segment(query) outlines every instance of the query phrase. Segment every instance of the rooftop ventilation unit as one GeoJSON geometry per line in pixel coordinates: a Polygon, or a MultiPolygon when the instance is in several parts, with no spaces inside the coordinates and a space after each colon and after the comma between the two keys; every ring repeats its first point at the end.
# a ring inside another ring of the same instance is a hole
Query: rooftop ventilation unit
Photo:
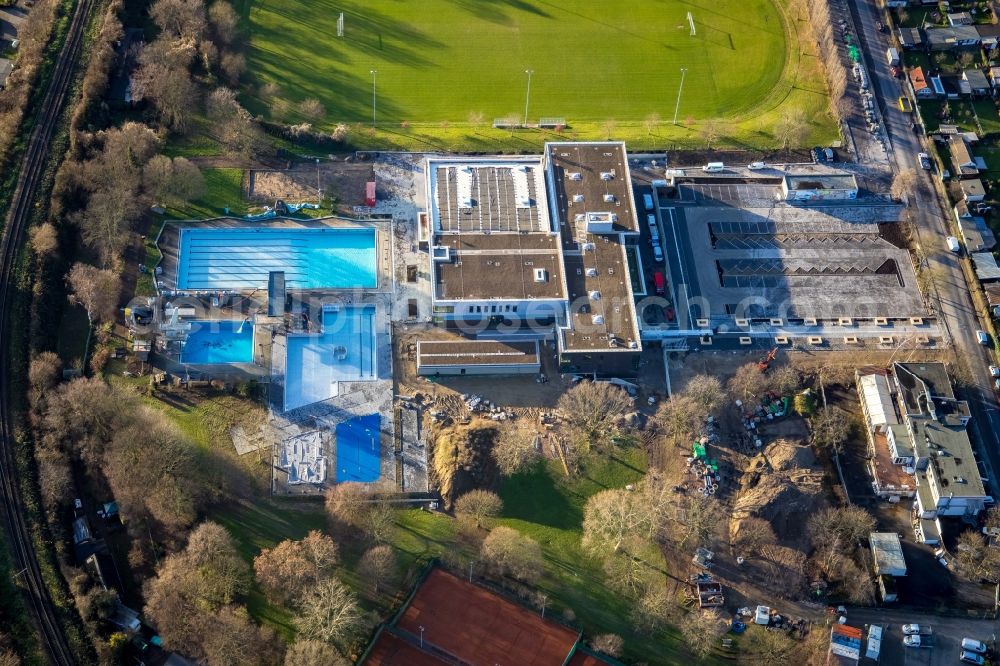
{"type": "Polygon", "coordinates": [[[569,180],[574,181],[581,181],[582,179],[582,174],[579,172],[569,172],[568,175],[569,180]]]}
{"type": "Polygon", "coordinates": [[[598,270],[595,268],[587,268],[586,271],[586,276],[591,278],[599,276],[598,275],[598,270]]]}
{"type": "Polygon", "coordinates": [[[612,194],[608,193],[608,194],[603,195],[603,201],[609,203],[613,203],[615,200],[615,196],[612,194]]]}
{"type": "Polygon", "coordinates": [[[534,271],[534,281],[539,283],[548,282],[548,270],[541,268],[535,268],[534,271]]]}
{"type": "Polygon", "coordinates": [[[588,293],[591,300],[598,301],[601,299],[601,295],[600,291],[595,290],[588,293]]]}
{"type": "Polygon", "coordinates": [[[603,315],[594,315],[592,319],[594,325],[600,325],[604,323],[604,319],[603,315]]]}
{"type": "Polygon", "coordinates": [[[585,252],[588,251],[594,251],[595,249],[595,244],[590,242],[588,242],[583,244],[583,249],[585,252]]]}
{"type": "Polygon", "coordinates": [[[441,262],[447,262],[451,261],[451,254],[449,246],[434,246],[432,249],[432,257],[434,261],[441,262]]]}
{"type": "Polygon", "coordinates": [[[574,194],[572,198],[573,203],[574,202],[579,203],[584,201],[584,196],[581,194],[574,194]]]}
{"type": "Polygon", "coordinates": [[[579,213],[574,216],[574,220],[578,223],[583,222],[586,220],[586,214],[584,213],[579,213]]]}
{"type": "Polygon", "coordinates": [[[611,181],[614,177],[614,173],[612,172],[601,172],[600,176],[602,180],[607,181],[611,181]]]}

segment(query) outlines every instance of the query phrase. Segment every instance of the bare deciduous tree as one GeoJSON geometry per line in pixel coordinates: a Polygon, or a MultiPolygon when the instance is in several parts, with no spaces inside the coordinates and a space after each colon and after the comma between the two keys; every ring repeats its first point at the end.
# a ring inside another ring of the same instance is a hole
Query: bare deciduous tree
{"type": "Polygon", "coordinates": [[[192,109],[196,108],[199,90],[186,66],[172,66],[154,55],[144,53],[140,55],[140,65],[134,73],[132,93],[135,101],[149,100],[158,112],[162,122],[174,131],[181,132],[186,130],[192,114],[192,109]]]}
{"type": "Polygon", "coordinates": [[[455,513],[466,516],[475,521],[477,528],[484,527],[501,513],[503,504],[499,496],[493,492],[480,489],[474,489],[460,496],[455,503],[455,513]]]}
{"type": "Polygon", "coordinates": [[[382,544],[374,547],[365,552],[358,565],[359,572],[372,586],[374,594],[378,594],[382,586],[391,586],[395,578],[397,562],[395,552],[392,547],[386,544],[382,544]]]}
{"type": "Polygon", "coordinates": [[[655,417],[656,423],[663,429],[667,442],[676,446],[682,444],[699,426],[709,413],[692,397],[685,393],[675,395],[660,404],[655,417]]]}
{"type": "Polygon", "coordinates": [[[219,61],[219,67],[226,80],[230,85],[234,86],[238,85],[241,78],[245,72],[247,66],[245,56],[241,53],[226,50],[222,52],[219,61]]]}
{"type": "Polygon", "coordinates": [[[322,119],[326,112],[325,108],[319,100],[314,98],[309,98],[300,103],[299,108],[299,113],[308,120],[315,121],[322,119]]]}
{"type": "Polygon", "coordinates": [[[75,263],[68,274],[67,280],[71,290],[71,302],[81,305],[86,311],[89,320],[93,323],[114,321],[117,311],[118,297],[121,290],[121,283],[118,274],[110,270],[104,270],[82,263],[75,263]]]}
{"type": "Polygon", "coordinates": [[[810,420],[810,427],[813,443],[820,448],[827,448],[838,454],[843,453],[843,446],[847,442],[850,431],[850,425],[843,417],[837,414],[828,407],[817,412],[810,420]]]}
{"type": "Polygon", "coordinates": [[[875,520],[867,510],[857,505],[851,505],[844,507],[827,507],[814,514],[808,519],[807,528],[813,544],[819,549],[833,545],[842,546],[853,546],[866,539],[875,526],[875,520]]]}
{"type": "Polygon", "coordinates": [[[646,116],[643,122],[647,135],[647,137],[652,135],[653,132],[657,127],[661,121],[660,115],[654,112],[646,116]]]}
{"type": "Polygon", "coordinates": [[[590,552],[603,555],[613,554],[622,548],[630,541],[648,539],[652,534],[651,516],[642,494],[622,489],[609,489],[597,493],[588,498],[584,513],[582,546],[590,552]]]}
{"type": "Polygon", "coordinates": [[[334,643],[346,640],[359,630],[363,623],[362,612],[353,595],[345,585],[335,578],[329,578],[310,589],[302,601],[300,614],[295,623],[302,638],[311,639],[334,643]]]}
{"type": "Polygon", "coordinates": [[[149,11],[150,17],[160,29],[162,38],[172,40],[196,41],[200,39],[206,25],[204,4],[202,0],[156,0],[151,6],[149,11]]]}
{"type": "Polygon", "coordinates": [[[720,613],[714,609],[693,609],[684,616],[680,623],[679,628],[687,646],[694,655],[700,659],[706,659],[717,645],[721,634],[725,631],[726,625],[725,621],[720,613]]]}
{"type": "Polygon", "coordinates": [[[625,390],[606,382],[592,382],[586,381],[578,384],[562,395],[557,403],[557,407],[569,424],[584,435],[590,441],[595,441],[609,428],[608,424],[617,417],[633,410],[632,402],[625,390]]]}
{"type": "Polygon", "coordinates": [[[537,430],[522,420],[506,421],[500,426],[491,451],[494,460],[498,468],[503,475],[508,476],[524,471],[530,467],[538,459],[538,452],[535,447],[535,442],[538,436],[537,430]]]}
{"type": "Polygon", "coordinates": [[[966,578],[976,582],[986,580],[992,583],[1000,582],[1000,549],[990,547],[986,537],[978,531],[968,530],[959,534],[956,558],[959,570],[966,578]]]}
{"type": "Polygon", "coordinates": [[[487,566],[498,575],[511,577],[529,583],[536,581],[543,573],[544,563],[541,548],[537,542],[514,529],[504,526],[500,526],[493,529],[483,542],[480,555],[487,566]]]}
{"type": "Polygon", "coordinates": [[[764,379],[760,370],[756,363],[748,363],[739,367],[733,377],[731,377],[727,383],[727,389],[734,400],[740,400],[746,404],[762,393],[764,389],[763,383],[764,379]]]}
{"type": "Polygon", "coordinates": [[[762,518],[751,517],[740,521],[738,529],[734,535],[734,542],[740,549],[740,554],[744,557],[760,556],[765,547],[774,545],[778,542],[771,524],[762,518]]]}
{"type": "Polygon", "coordinates": [[[690,379],[684,389],[684,393],[695,401],[706,415],[711,413],[721,406],[725,396],[721,383],[717,377],[705,374],[699,374],[690,379]]]}
{"type": "Polygon", "coordinates": [[[325,497],[325,506],[328,516],[336,522],[356,527],[360,527],[363,522],[364,517],[370,498],[365,486],[359,483],[349,482],[336,484],[327,491],[325,497]]]}
{"type": "Polygon", "coordinates": [[[590,641],[590,645],[594,650],[615,658],[621,657],[623,652],[624,644],[622,637],[616,634],[601,634],[596,636],[590,641]]]}
{"type": "Polygon", "coordinates": [[[790,365],[771,368],[766,376],[768,389],[780,395],[785,396],[792,394],[798,389],[801,380],[798,371],[790,365]]]}
{"type": "Polygon", "coordinates": [[[349,661],[340,655],[333,646],[323,641],[308,639],[298,639],[288,646],[285,656],[284,666],[351,666],[353,662],[349,661]]]}
{"type": "Polygon", "coordinates": [[[290,600],[300,599],[309,588],[332,574],[339,560],[338,545],[328,536],[314,530],[308,533],[306,537],[299,541],[289,540],[282,541],[273,548],[263,550],[254,560],[254,568],[257,581],[269,599],[281,603],[286,603],[290,600]]]}
{"type": "Polygon", "coordinates": [[[31,229],[30,234],[31,247],[36,256],[43,257],[55,252],[58,248],[59,244],[58,234],[54,225],[50,222],[46,222],[31,229]]]}
{"type": "Polygon", "coordinates": [[[222,608],[210,618],[200,634],[202,645],[207,663],[224,664],[235,666],[254,666],[277,663],[280,658],[279,644],[272,629],[261,627],[253,623],[244,607],[230,605],[222,608]]]}
{"type": "Polygon", "coordinates": [[[214,37],[221,45],[228,45],[235,41],[238,36],[238,15],[230,3],[224,0],[217,0],[208,7],[208,20],[211,26],[214,37]]]}
{"type": "Polygon", "coordinates": [[[723,520],[724,513],[718,502],[714,498],[698,494],[685,498],[678,503],[677,521],[680,525],[680,529],[670,530],[671,537],[676,539],[679,547],[684,547],[690,544],[695,545],[702,545],[708,542],[713,533],[723,520]]]}
{"type": "Polygon", "coordinates": [[[652,631],[662,628],[669,620],[673,606],[672,601],[665,587],[658,585],[648,589],[633,606],[630,613],[630,619],[639,631],[652,631]]]}
{"type": "Polygon", "coordinates": [[[890,193],[893,198],[901,200],[905,198],[913,190],[917,180],[917,171],[913,168],[908,168],[900,171],[894,176],[890,189],[890,193]]]}

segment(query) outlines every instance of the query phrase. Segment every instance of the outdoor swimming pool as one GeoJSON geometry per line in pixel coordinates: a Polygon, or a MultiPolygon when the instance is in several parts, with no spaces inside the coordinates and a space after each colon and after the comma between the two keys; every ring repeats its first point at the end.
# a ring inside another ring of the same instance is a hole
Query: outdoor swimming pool
{"type": "Polygon", "coordinates": [[[302,289],[373,288],[377,286],[376,263],[376,230],[371,228],[360,229],[328,228],[290,229],[266,227],[188,228],[180,230],[177,284],[178,290],[234,290],[267,288],[269,271],[284,271],[287,289],[302,289]]]}
{"type": "Polygon", "coordinates": [[[288,335],[287,342],[285,377],[285,411],[337,396],[337,382],[373,380],[377,378],[375,346],[375,306],[342,306],[324,309],[322,316],[322,333],[316,334],[288,335]]]}
{"type": "Polygon", "coordinates": [[[191,330],[184,344],[180,358],[181,363],[190,364],[219,364],[252,363],[254,351],[254,324],[240,320],[214,320],[212,321],[193,321],[191,330]]]}
{"type": "Polygon", "coordinates": [[[380,430],[381,418],[379,414],[351,418],[336,426],[336,442],[337,482],[355,482],[370,483],[378,480],[380,473],[380,430]]]}

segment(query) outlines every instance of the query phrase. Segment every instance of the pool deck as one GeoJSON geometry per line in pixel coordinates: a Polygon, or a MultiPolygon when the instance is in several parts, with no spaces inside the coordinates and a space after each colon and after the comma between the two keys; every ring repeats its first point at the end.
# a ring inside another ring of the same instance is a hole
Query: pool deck
{"type": "MultiPolygon", "coordinates": [[[[376,229],[376,267],[377,287],[372,289],[344,289],[328,288],[308,290],[288,290],[303,294],[321,294],[333,292],[390,292],[392,288],[392,260],[391,233],[388,232],[390,220],[358,220],[332,216],[313,219],[276,218],[258,222],[253,222],[237,218],[226,217],[195,221],[179,221],[166,223],[157,241],[162,257],[159,267],[163,272],[157,276],[157,283],[162,285],[162,289],[177,291],[178,270],[180,258],[180,230],[191,228],[206,229],[258,229],[262,228],[295,230],[310,229],[376,229]]],[[[262,290],[257,288],[241,290],[246,294],[262,290]]]]}

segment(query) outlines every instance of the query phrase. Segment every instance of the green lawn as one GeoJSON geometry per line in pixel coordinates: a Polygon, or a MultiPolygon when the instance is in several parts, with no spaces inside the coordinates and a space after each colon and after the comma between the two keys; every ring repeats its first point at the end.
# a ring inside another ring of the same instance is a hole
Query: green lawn
{"type": "Polygon", "coordinates": [[[352,143],[404,147],[527,150],[555,137],[546,132],[511,133],[490,128],[494,118],[524,117],[529,68],[533,71],[528,118],[563,117],[570,123],[562,138],[618,138],[641,144],[697,141],[703,121],[718,119],[727,124],[719,134],[750,144],[773,143],[769,128],[783,108],[800,108],[813,127],[810,140],[835,136],[835,128],[826,112],[827,96],[810,41],[804,38],[805,22],[784,14],[784,0],[621,0],[521,0],[507,3],[442,0],[256,0],[242,5],[250,38],[248,61],[251,83],[243,97],[249,108],[287,122],[303,121],[295,106],[306,98],[319,98],[327,114],[313,123],[326,130],[341,122],[349,125],[352,143]],[[277,109],[261,91],[268,82],[278,85],[291,110],[277,109]],[[373,69],[376,73],[376,111],[380,131],[371,134],[373,69]],[[677,125],[672,125],[682,68],[687,69],[677,125]],[[345,37],[335,36],[338,13],[345,13],[345,37]],[[686,14],[692,12],[698,34],[690,37],[686,14]],[[654,113],[664,122],[647,128],[642,121],[654,113]]]}
{"type": "Polygon", "coordinates": [[[248,210],[243,188],[244,170],[236,168],[206,168],[202,170],[206,186],[206,195],[180,208],[170,208],[167,213],[172,217],[186,219],[198,219],[218,217],[226,214],[226,207],[232,215],[244,215],[248,210]]]}

